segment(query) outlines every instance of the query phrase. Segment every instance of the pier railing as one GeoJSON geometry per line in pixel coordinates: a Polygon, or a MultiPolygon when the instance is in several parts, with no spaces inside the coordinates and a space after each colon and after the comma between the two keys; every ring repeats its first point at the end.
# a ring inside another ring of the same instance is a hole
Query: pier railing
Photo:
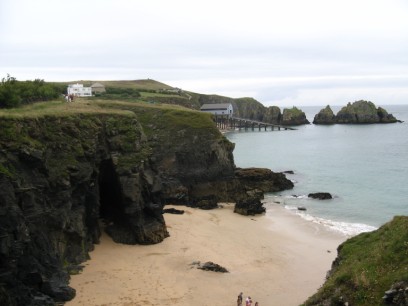
{"type": "Polygon", "coordinates": [[[281,130],[296,130],[295,128],[286,126],[269,123],[248,119],[242,118],[225,116],[221,115],[215,115],[214,118],[216,124],[218,128],[223,129],[242,130],[240,129],[249,130],[253,130],[258,129],[259,131],[263,130],[267,131],[268,129],[272,131],[276,130],[280,131],[281,130]]]}

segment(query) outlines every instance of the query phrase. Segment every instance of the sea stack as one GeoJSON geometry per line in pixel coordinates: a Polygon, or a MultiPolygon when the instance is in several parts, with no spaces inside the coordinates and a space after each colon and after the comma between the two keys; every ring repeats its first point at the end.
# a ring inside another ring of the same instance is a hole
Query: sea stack
{"type": "Polygon", "coordinates": [[[338,112],[335,116],[329,105],[322,109],[319,113],[315,115],[313,123],[316,124],[336,124],[334,123],[343,124],[362,124],[385,123],[394,123],[399,121],[391,114],[389,114],[386,110],[380,107],[377,108],[372,102],[368,101],[361,100],[353,103],[349,103],[338,112]]]}
{"type": "Polygon", "coordinates": [[[315,115],[313,122],[313,124],[321,124],[325,125],[334,124],[336,123],[336,117],[333,112],[329,105],[327,105],[324,109],[320,110],[318,114],[315,115]]]}
{"type": "Polygon", "coordinates": [[[290,109],[285,108],[283,111],[282,119],[281,124],[284,125],[297,125],[310,124],[310,123],[307,119],[305,113],[301,110],[295,107],[293,107],[290,109]]]}

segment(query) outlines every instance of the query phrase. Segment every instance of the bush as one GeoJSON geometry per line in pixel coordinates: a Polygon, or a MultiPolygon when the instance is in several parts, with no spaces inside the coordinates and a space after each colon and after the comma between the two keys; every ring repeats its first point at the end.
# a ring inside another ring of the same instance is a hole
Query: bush
{"type": "Polygon", "coordinates": [[[39,101],[45,101],[58,98],[60,94],[60,88],[52,84],[48,84],[43,81],[45,80],[37,79],[33,81],[28,81],[20,82],[16,80],[17,79],[7,74],[7,77],[2,79],[0,86],[0,108],[8,108],[17,107],[23,104],[27,104],[39,101]]]}
{"type": "Polygon", "coordinates": [[[21,102],[21,98],[19,94],[18,88],[16,83],[17,83],[16,79],[12,77],[9,75],[7,75],[7,78],[2,78],[2,80],[0,86],[0,107],[3,108],[7,108],[19,106],[21,102]]]}
{"type": "Polygon", "coordinates": [[[132,98],[136,98],[140,97],[140,94],[138,90],[131,88],[119,88],[107,87],[106,90],[106,94],[111,95],[118,95],[123,97],[132,98]]]}

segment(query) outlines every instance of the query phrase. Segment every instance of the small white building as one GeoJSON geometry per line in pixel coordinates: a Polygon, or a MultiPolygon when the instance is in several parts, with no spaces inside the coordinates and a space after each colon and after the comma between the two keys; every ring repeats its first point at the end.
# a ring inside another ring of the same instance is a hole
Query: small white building
{"type": "Polygon", "coordinates": [[[72,84],[68,85],[67,92],[68,95],[80,96],[81,97],[92,96],[92,88],[90,87],[84,87],[83,84],[76,83],[78,84],[72,84]]]}
{"type": "Polygon", "coordinates": [[[227,115],[228,117],[232,117],[233,115],[233,107],[231,103],[223,103],[219,104],[203,104],[200,109],[202,111],[211,113],[215,115],[227,115]]]}
{"type": "Polygon", "coordinates": [[[94,93],[102,93],[106,92],[105,86],[103,84],[96,82],[98,83],[93,83],[91,86],[93,94],[94,93]]]}

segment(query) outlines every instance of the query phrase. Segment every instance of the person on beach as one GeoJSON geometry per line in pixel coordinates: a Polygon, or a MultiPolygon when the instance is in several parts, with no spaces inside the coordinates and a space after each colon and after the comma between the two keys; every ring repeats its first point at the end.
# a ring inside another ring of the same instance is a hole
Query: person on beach
{"type": "Polygon", "coordinates": [[[243,299],[242,295],[243,295],[242,291],[238,296],[237,301],[237,306],[242,306],[243,299]]]}
{"type": "Polygon", "coordinates": [[[259,303],[257,302],[256,301],[255,306],[259,306],[259,303]]]}
{"type": "Polygon", "coordinates": [[[246,300],[246,306],[251,306],[252,305],[252,301],[250,296],[248,296],[246,300]]]}

